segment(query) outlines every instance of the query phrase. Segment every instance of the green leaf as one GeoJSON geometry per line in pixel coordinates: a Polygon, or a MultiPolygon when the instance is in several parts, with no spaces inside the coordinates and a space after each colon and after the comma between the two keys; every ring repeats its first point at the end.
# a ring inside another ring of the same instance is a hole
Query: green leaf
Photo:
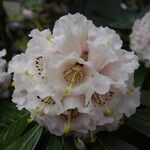
{"type": "Polygon", "coordinates": [[[47,146],[46,150],[62,150],[63,149],[60,137],[54,136],[56,135],[52,135],[51,134],[50,139],[47,146]]]}
{"type": "Polygon", "coordinates": [[[150,107],[150,91],[146,90],[148,91],[144,90],[146,91],[141,91],[141,104],[146,106],[150,107]]]}
{"type": "Polygon", "coordinates": [[[141,64],[139,68],[135,71],[134,79],[135,81],[134,82],[134,86],[137,87],[142,87],[145,77],[146,73],[146,68],[141,64]]]}
{"type": "Polygon", "coordinates": [[[94,145],[93,143],[92,150],[100,150],[98,149],[105,150],[136,150],[138,149],[134,146],[128,143],[127,142],[120,139],[116,137],[109,134],[102,134],[104,135],[100,135],[96,138],[97,140],[97,141],[94,145]]]}
{"type": "Polygon", "coordinates": [[[23,132],[26,127],[28,123],[27,124],[27,119],[29,116],[27,112],[23,111],[18,111],[14,106],[10,106],[8,107],[0,108],[0,129],[1,127],[0,134],[0,147],[3,148],[15,141],[23,132]]]}
{"type": "Polygon", "coordinates": [[[126,11],[121,8],[121,0],[116,0],[115,2],[111,0],[89,0],[88,3],[87,7],[87,11],[91,10],[90,11],[92,12],[87,12],[91,14],[91,19],[98,25],[106,25],[114,28],[118,28],[122,29],[131,28],[132,22],[131,15],[130,17],[131,11],[130,12],[126,10],[126,11]],[[93,13],[94,11],[94,15],[93,13]]]}
{"type": "Polygon", "coordinates": [[[64,150],[62,149],[67,150],[76,150],[74,143],[73,145],[74,142],[72,138],[73,137],[65,137],[65,139],[62,135],[62,137],[58,137],[54,135],[51,134],[50,137],[49,142],[48,142],[46,150],[64,150]]]}
{"type": "Polygon", "coordinates": [[[26,7],[27,7],[32,10],[37,10],[41,7],[41,3],[43,3],[39,0],[31,0],[33,1],[29,0],[26,0],[24,3],[26,7]]]}
{"type": "Polygon", "coordinates": [[[70,137],[66,138],[65,137],[64,144],[64,150],[76,150],[74,143],[74,140],[70,137]]]}
{"type": "Polygon", "coordinates": [[[36,126],[31,129],[25,134],[16,141],[10,145],[6,148],[4,149],[7,150],[34,150],[35,147],[42,133],[43,128],[39,125],[36,126]]]}
{"type": "Polygon", "coordinates": [[[139,110],[135,113],[137,114],[135,114],[126,120],[127,125],[131,126],[131,127],[147,136],[150,137],[150,109],[145,109],[147,110],[139,110]]]}
{"type": "Polygon", "coordinates": [[[145,14],[146,13],[150,10],[150,4],[146,6],[141,9],[139,13],[135,14],[135,19],[141,19],[145,14]]]}

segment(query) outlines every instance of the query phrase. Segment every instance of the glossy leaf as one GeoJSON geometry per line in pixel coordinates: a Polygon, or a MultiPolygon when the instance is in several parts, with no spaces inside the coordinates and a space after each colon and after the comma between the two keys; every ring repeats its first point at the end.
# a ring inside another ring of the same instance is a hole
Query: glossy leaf
{"type": "Polygon", "coordinates": [[[148,91],[144,90],[146,91],[141,91],[141,104],[145,106],[150,107],[150,91],[146,90],[148,91]]]}
{"type": "Polygon", "coordinates": [[[71,137],[68,137],[64,139],[64,150],[76,150],[75,146],[74,141],[71,137]]]}
{"type": "Polygon", "coordinates": [[[4,149],[7,150],[34,150],[35,147],[42,133],[42,129],[44,129],[39,125],[36,126],[31,129],[21,137],[13,143],[4,149]]]}
{"type": "Polygon", "coordinates": [[[106,134],[102,135],[101,134],[98,138],[97,136],[97,141],[94,145],[93,143],[92,150],[100,150],[98,149],[105,150],[138,150],[136,147],[128,143],[127,142],[120,139],[116,137],[109,134],[105,135],[106,134]]]}
{"type": "Polygon", "coordinates": [[[137,114],[135,114],[128,119],[127,118],[127,122],[126,120],[127,124],[136,130],[140,132],[149,137],[150,137],[150,110],[148,109],[146,110],[139,110],[135,113],[137,114]]]}
{"type": "Polygon", "coordinates": [[[7,145],[12,143],[13,142],[22,134],[28,123],[27,124],[27,119],[29,116],[27,112],[23,111],[18,111],[15,107],[11,106],[10,107],[6,107],[0,108],[0,129],[1,127],[0,134],[0,147],[3,148],[7,146],[7,145]]]}
{"type": "Polygon", "coordinates": [[[58,137],[54,135],[50,135],[50,138],[48,143],[47,146],[46,150],[64,150],[62,149],[67,150],[76,150],[73,139],[70,137],[65,137],[61,136],[63,137],[58,137]]]}
{"type": "Polygon", "coordinates": [[[47,146],[46,150],[62,150],[63,147],[61,142],[61,138],[59,137],[54,136],[56,135],[52,135],[51,134],[50,139],[47,146]]]}
{"type": "Polygon", "coordinates": [[[134,79],[135,79],[134,83],[135,87],[142,87],[145,77],[146,73],[146,68],[141,64],[139,68],[135,71],[134,79]]]}

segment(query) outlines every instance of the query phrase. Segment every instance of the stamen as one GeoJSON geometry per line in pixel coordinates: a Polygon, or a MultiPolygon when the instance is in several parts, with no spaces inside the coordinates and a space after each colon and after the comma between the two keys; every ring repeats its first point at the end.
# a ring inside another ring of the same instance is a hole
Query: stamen
{"type": "Polygon", "coordinates": [[[95,136],[90,130],[90,135],[91,143],[94,143],[96,140],[95,136]]]}
{"type": "Polygon", "coordinates": [[[124,121],[122,118],[119,122],[119,125],[122,126],[123,126],[125,122],[124,121]]]}
{"type": "Polygon", "coordinates": [[[24,74],[24,75],[29,76],[34,76],[35,74],[33,72],[29,71],[25,71],[24,74]]]}
{"type": "Polygon", "coordinates": [[[51,42],[52,44],[53,40],[52,36],[48,36],[46,39],[50,42],[51,42]]]}
{"type": "Polygon", "coordinates": [[[34,111],[35,114],[38,115],[42,115],[43,113],[43,111],[46,105],[50,104],[52,104],[50,105],[55,104],[52,98],[50,96],[48,97],[47,97],[43,99],[42,100],[43,103],[41,107],[37,107],[34,111]]]}
{"type": "Polygon", "coordinates": [[[109,108],[105,105],[104,104],[104,108],[105,110],[104,115],[107,117],[112,117],[114,113],[114,110],[109,108]]]}
{"type": "Polygon", "coordinates": [[[67,112],[69,113],[65,115],[66,114],[61,115],[66,119],[67,119],[67,123],[65,127],[64,128],[64,133],[68,133],[70,130],[70,126],[72,118],[73,119],[75,119],[80,115],[77,108],[75,109],[69,109],[67,112]]]}
{"type": "Polygon", "coordinates": [[[72,87],[76,84],[80,82],[80,81],[83,77],[84,76],[83,71],[81,66],[77,65],[73,68],[71,68],[68,70],[63,72],[64,74],[64,76],[65,80],[70,84],[64,88],[64,92],[67,96],[68,95],[72,92],[72,87]]]}
{"type": "Polygon", "coordinates": [[[13,81],[11,85],[11,86],[15,87],[15,81],[13,81]]]}
{"type": "Polygon", "coordinates": [[[71,108],[69,111],[68,109],[69,113],[68,118],[67,125],[64,129],[64,133],[68,133],[70,131],[70,127],[71,117],[71,110],[72,112],[71,108]]]}
{"type": "Polygon", "coordinates": [[[107,107],[106,102],[108,99],[106,99],[102,96],[101,95],[94,92],[93,95],[94,99],[97,103],[102,105],[104,109],[104,115],[108,117],[112,117],[114,113],[114,110],[110,108],[107,107]]]}
{"type": "Polygon", "coordinates": [[[133,87],[128,87],[127,92],[129,94],[133,93],[135,90],[135,88],[133,87]]]}
{"type": "Polygon", "coordinates": [[[28,123],[31,123],[35,118],[35,116],[31,115],[27,120],[28,123]]]}
{"type": "Polygon", "coordinates": [[[67,95],[71,94],[72,90],[71,84],[69,87],[65,87],[64,90],[64,94],[67,95]]]}

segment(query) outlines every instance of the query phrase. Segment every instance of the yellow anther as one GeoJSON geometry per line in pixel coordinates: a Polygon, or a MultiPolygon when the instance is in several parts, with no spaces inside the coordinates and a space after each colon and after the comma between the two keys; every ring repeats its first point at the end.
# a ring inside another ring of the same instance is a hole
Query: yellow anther
{"type": "Polygon", "coordinates": [[[105,110],[104,115],[107,117],[112,117],[114,114],[114,110],[109,108],[104,105],[105,110]]]}
{"type": "Polygon", "coordinates": [[[52,38],[53,40],[52,36],[48,36],[47,39],[49,42],[52,42],[52,38]]]}
{"type": "Polygon", "coordinates": [[[70,132],[70,128],[66,127],[64,127],[64,133],[66,134],[70,132]]]}
{"type": "Polygon", "coordinates": [[[93,133],[91,131],[90,134],[91,143],[93,143],[97,140],[96,139],[93,133]]]}
{"type": "Polygon", "coordinates": [[[25,71],[24,74],[24,75],[29,76],[34,76],[34,74],[33,73],[29,71],[25,71]]]}
{"type": "Polygon", "coordinates": [[[33,117],[28,118],[27,122],[30,123],[34,120],[35,116],[31,116],[33,117]]]}
{"type": "Polygon", "coordinates": [[[51,101],[52,103],[52,99],[49,95],[49,97],[47,97],[44,99],[42,100],[44,100],[42,106],[41,107],[37,107],[37,108],[33,110],[35,111],[33,111],[35,115],[42,115],[44,112],[43,111],[46,105],[50,104],[51,101]]]}
{"type": "Polygon", "coordinates": [[[133,87],[128,87],[127,92],[129,94],[133,93],[135,90],[135,88],[133,87]]]}
{"type": "Polygon", "coordinates": [[[34,115],[42,115],[43,113],[43,109],[38,107],[36,109],[35,108],[33,112],[36,114],[34,115]]]}
{"type": "Polygon", "coordinates": [[[11,86],[15,87],[15,82],[13,81],[11,85],[11,86]]]}
{"type": "Polygon", "coordinates": [[[65,87],[64,90],[64,94],[67,95],[71,94],[72,91],[72,87],[70,85],[69,87],[65,87]]]}
{"type": "Polygon", "coordinates": [[[119,123],[119,125],[123,126],[124,124],[124,120],[120,120],[119,123]]]}

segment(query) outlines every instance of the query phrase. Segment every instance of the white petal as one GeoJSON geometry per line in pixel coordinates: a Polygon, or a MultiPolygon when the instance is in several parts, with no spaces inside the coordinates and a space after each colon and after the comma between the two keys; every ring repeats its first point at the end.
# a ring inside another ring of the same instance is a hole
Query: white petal
{"type": "Polygon", "coordinates": [[[116,54],[115,56],[115,54],[109,47],[104,45],[105,44],[99,44],[95,46],[94,44],[90,43],[89,42],[89,47],[90,51],[89,49],[88,59],[90,62],[91,60],[99,73],[106,65],[107,65],[114,62],[118,61],[118,58],[116,54]]]}
{"type": "Polygon", "coordinates": [[[102,44],[106,46],[107,47],[108,47],[113,50],[117,50],[121,48],[122,44],[122,42],[118,34],[115,34],[117,33],[113,30],[107,27],[104,28],[102,27],[98,28],[93,28],[89,33],[89,43],[90,41],[93,45],[97,46],[96,45],[102,44]]]}
{"type": "Polygon", "coordinates": [[[60,18],[58,21],[56,21],[53,32],[54,36],[54,40],[58,46],[61,52],[65,53],[69,53],[75,51],[79,53],[80,55],[82,51],[83,51],[86,46],[87,39],[88,37],[88,33],[91,27],[92,28],[94,26],[91,21],[87,20],[84,16],[78,13],[77,13],[73,15],[69,14],[60,18]]]}

